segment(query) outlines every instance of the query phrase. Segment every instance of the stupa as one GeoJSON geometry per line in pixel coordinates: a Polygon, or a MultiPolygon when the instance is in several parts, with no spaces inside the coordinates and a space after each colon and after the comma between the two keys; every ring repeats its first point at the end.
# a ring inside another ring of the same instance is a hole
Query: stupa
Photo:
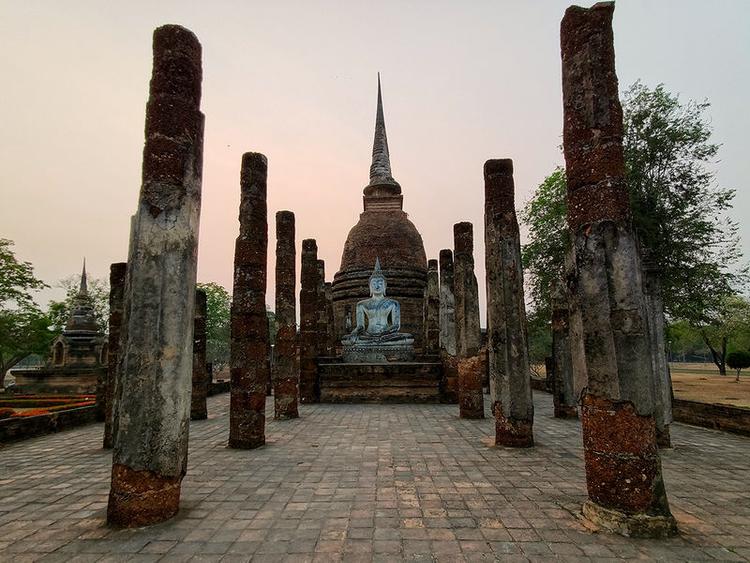
{"type": "Polygon", "coordinates": [[[357,303],[370,297],[369,281],[374,263],[379,259],[383,275],[388,279],[388,295],[401,304],[401,330],[414,336],[414,347],[422,349],[424,297],[427,280],[427,261],[422,237],[403,209],[403,197],[400,184],[393,178],[384,117],[380,79],[379,74],[375,130],[369,183],[364,189],[364,210],[355,226],[350,231],[344,246],[339,272],[335,274],[332,286],[334,317],[334,326],[337,336],[341,337],[358,324],[355,317],[357,303]]]}
{"type": "Polygon", "coordinates": [[[88,292],[86,268],[84,263],[78,292],[73,301],[69,318],[63,331],[52,343],[49,363],[44,368],[31,370],[11,370],[16,382],[13,392],[20,393],[96,393],[97,380],[106,371],[107,361],[107,346],[106,339],[97,324],[91,297],[88,292]]]}

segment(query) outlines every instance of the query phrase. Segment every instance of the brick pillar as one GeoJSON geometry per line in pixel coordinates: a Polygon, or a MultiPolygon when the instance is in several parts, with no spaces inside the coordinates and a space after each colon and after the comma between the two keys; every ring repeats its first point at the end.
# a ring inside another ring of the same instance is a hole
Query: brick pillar
{"type": "Polygon", "coordinates": [[[318,401],[317,365],[316,366],[317,348],[318,310],[318,282],[317,247],[315,239],[304,239],[302,245],[301,269],[300,312],[300,402],[305,403],[313,403],[318,401]]]}
{"type": "Polygon", "coordinates": [[[296,295],[295,297],[296,277],[295,217],[291,211],[278,211],[276,215],[276,267],[275,274],[276,282],[275,309],[278,328],[274,353],[273,373],[274,389],[274,418],[278,420],[298,418],[298,400],[299,370],[297,360],[296,295]]]}
{"type": "Polygon", "coordinates": [[[127,267],[127,263],[111,263],[110,270],[109,316],[108,325],[108,341],[107,354],[108,366],[104,394],[105,419],[103,444],[103,448],[108,449],[113,447],[113,423],[114,404],[116,395],[117,367],[119,356],[121,327],[123,315],[123,300],[127,267]]]}
{"type": "Polygon", "coordinates": [[[203,128],[204,118],[199,108],[201,92],[201,46],[194,34],[181,26],[167,25],[155,30],[153,38],[153,69],[147,106],[141,192],[137,210],[133,219],[124,299],[121,346],[118,369],[116,417],[113,422],[114,442],[112,476],[107,515],[108,522],[116,526],[137,527],[157,523],[175,515],[179,506],[181,481],[186,471],[192,366],[192,348],[194,301],[201,191],[203,128]]]}
{"type": "Polygon", "coordinates": [[[484,166],[485,196],[485,236],[490,387],[495,418],[495,441],[497,445],[513,447],[533,447],[533,419],[534,411],[530,380],[530,371],[519,229],[515,211],[513,171],[513,164],[511,159],[487,160],[484,166]]]}
{"type": "Polygon", "coordinates": [[[438,266],[438,260],[432,259],[428,261],[427,280],[427,285],[425,293],[425,313],[424,317],[425,333],[425,353],[430,354],[438,354],[440,349],[440,327],[439,323],[440,309],[440,288],[438,266]]]}
{"type": "Polygon", "coordinates": [[[572,292],[570,324],[576,391],[583,392],[581,413],[585,464],[589,499],[583,506],[584,515],[603,528],[630,536],[656,537],[676,534],[676,523],[669,510],[656,441],[655,409],[650,348],[642,284],[641,261],[632,226],[622,144],[623,122],[615,71],[612,21],[614,2],[595,4],[592,8],[568,7],[561,24],[561,42],[564,122],[563,138],[568,194],[568,222],[573,242],[574,269],[569,282],[572,292]]]}
{"type": "Polygon", "coordinates": [[[453,404],[458,402],[458,382],[455,313],[454,278],[454,272],[453,253],[451,249],[442,249],[439,253],[439,266],[440,286],[439,299],[440,351],[443,368],[443,375],[441,383],[441,395],[444,402],[453,404]]]}
{"type": "Polygon", "coordinates": [[[464,418],[484,418],[482,381],[483,375],[481,360],[473,360],[479,354],[480,338],[478,286],[474,270],[473,247],[473,226],[468,221],[454,224],[454,286],[457,353],[459,358],[458,367],[458,377],[460,416],[464,418]]]}
{"type": "Polygon", "coordinates": [[[554,418],[577,418],[577,398],[574,391],[570,339],[568,297],[567,290],[560,280],[552,286],[551,297],[552,310],[551,314],[552,340],[551,375],[549,379],[550,389],[553,396],[554,418]]]}
{"type": "Polygon", "coordinates": [[[250,449],[265,445],[265,416],[266,388],[270,377],[268,359],[269,342],[267,317],[265,301],[268,230],[267,225],[267,158],[259,153],[244,153],[241,171],[240,231],[235,245],[233,296],[231,310],[231,358],[230,363],[231,383],[229,447],[233,448],[250,449]]]}
{"type": "Polygon", "coordinates": [[[193,364],[191,406],[191,420],[200,420],[207,419],[207,406],[206,402],[208,390],[208,384],[206,372],[206,333],[207,311],[207,298],[205,290],[197,289],[195,295],[194,333],[193,342],[193,364]]]}

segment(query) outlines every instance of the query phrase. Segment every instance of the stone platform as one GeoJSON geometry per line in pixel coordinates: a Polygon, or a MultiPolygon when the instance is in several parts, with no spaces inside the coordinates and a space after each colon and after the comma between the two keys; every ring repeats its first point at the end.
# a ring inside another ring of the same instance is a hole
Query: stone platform
{"type": "MultiPolygon", "coordinates": [[[[102,424],[93,424],[0,447],[0,562],[220,562],[428,562],[432,563],[562,561],[746,561],[750,559],[750,438],[674,423],[672,430],[673,448],[662,453],[665,484],[682,535],[666,540],[634,540],[589,529],[579,514],[586,496],[579,421],[553,419],[551,395],[535,392],[535,448],[518,449],[486,446],[495,429],[486,395],[486,419],[460,420],[455,405],[361,405],[327,404],[300,405],[300,418],[287,421],[266,420],[267,445],[253,451],[227,449],[229,394],[208,399],[209,419],[190,422],[190,449],[180,511],[174,519],[150,528],[117,530],[104,525],[111,470],[111,450],[101,450],[102,424]]],[[[273,400],[269,397],[265,412],[273,413],[273,400]]]]}
{"type": "Polygon", "coordinates": [[[351,363],[343,363],[339,361],[323,361],[318,363],[318,372],[321,394],[321,402],[329,403],[441,403],[441,392],[442,364],[438,362],[351,363]]]}

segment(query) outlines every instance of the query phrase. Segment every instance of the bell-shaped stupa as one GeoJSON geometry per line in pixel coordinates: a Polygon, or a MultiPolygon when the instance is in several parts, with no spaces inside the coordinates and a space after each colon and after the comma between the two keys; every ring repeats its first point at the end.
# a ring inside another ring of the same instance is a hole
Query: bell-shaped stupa
{"type": "Polygon", "coordinates": [[[403,331],[414,335],[416,348],[422,347],[424,293],[426,285],[427,260],[421,235],[403,210],[403,197],[399,183],[393,178],[384,117],[380,80],[378,75],[378,90],[375,132],[369,183],[364,189],[364,210],[358,222],[349,232],[343,251],[340,269],[335,275],[333,283],[333,300],[336,336],[343,336],[347,331],[347,318],[356,327],[355,311],[357,302],[369,297],[369,280],[374,262],[379,258],[383,273],[388,281],[388,296],[399,302],[401,307],[401,326],[403,331]]]}

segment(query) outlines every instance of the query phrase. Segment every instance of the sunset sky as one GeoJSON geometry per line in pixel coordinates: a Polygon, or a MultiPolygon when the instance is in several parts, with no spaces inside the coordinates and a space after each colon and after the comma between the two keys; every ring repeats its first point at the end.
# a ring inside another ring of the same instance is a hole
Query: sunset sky
{"type": "MultiPolygon", "coordinates": [[[[568,1],[401,1],[197,2],[9,1],[0,1],[0,63],[3,79],[0,138],[0,237],[14,240],[17,257],[33,263],[36,274],[50,284],[79,270],[84,255],[93,277],[106,277],[110,263],[126,259],[129,223],[139,192],[145,106],[151,69],[151,37],[154,27],[173,22],[192,29],[203,45],[203,112],[206,116],[203,189],[198,278],[231,287],[234,240],[238,233],[239,171],[242,152],[262,151],[269,159],[269,304],[273,304],[274,213],[283,208],[296,213],[298,250],[303,238],[316,238],[329,280],[338,269],[344,240],[362,210],[362,190],[368,180],[375,114],[377,74],[380,70],[393,174],[403,187],[405,210],[422,234],[429,258],[437,258],[439,249],[452,247],[452,224],[466,219],[475,225],[477,275],[483,296],[482,164],[489,158],[513,158],[519,210],[543,178],[564,161],[560,151],[562,122],[559,24],[568,1]]],[[[662,83],[683,100],[709,98],[714,141],[722,145],[716,167],[719,184],[738,190],[733,217],[742,223],[743,251],[750,257],[750,161],[747,138],[750,128],[750,1],[718,1],[618,1],[614,22],[618,76],[622,90],[639,78],[649,87],[662,83]]],[[[47,290],[38,299],[61,298],[61,290],[47,290]]]]}

